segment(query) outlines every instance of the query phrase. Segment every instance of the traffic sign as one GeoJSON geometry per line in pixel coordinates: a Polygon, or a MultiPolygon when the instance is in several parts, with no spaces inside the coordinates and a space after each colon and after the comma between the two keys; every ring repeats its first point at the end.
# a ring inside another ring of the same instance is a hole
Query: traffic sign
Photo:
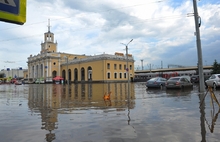
{"type": "Polygon", "coordinates": [[[0,0],[0,21],[8,22],[13,23],[20,24],[24,24],[26,21],[26,0],[0,0]]]}
{"type": "Polygon", "coordinates": [[[6,12],[13,14],[19,14],[19,1],[17,0],[0,0],[0,10],[6,12]]]}

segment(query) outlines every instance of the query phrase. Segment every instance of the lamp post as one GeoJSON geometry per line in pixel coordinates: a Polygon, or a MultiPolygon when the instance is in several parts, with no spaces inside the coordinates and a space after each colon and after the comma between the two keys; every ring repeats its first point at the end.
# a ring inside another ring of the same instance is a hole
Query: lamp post
{"type": "Polygon", "coordinates": [[[121,43],[122,44],[126,46],[126,62],[127,66],[126,64],[127,68],[126,69],[127,75],[128,89],[128,101],[130,98],[130,94],[129,89],[130,91],[129,86],[129,73],[128,60],[128,44],[133,41],[133,39],[131,39],[127,44],[121,43]]]}
{"type": "Polygon", "coordinates": [[[67,61],[67,68],[66,66],[67,74],[67,83],[69,86],[69,78],[68,65],[68,57],[66,55],[65,57],[67,61]]]}
{"type": "Polygon", "coordinates": [[[199,92],[204,93],[205,89],[204,81],[202,80],[204,80],[203,69],[202,54],[201,43],[200,36],[200,32],[199,28],[201,24],[201,23],[200,19],[201,20],[198,14],[197,5],[197,4],[196,0],[193,0],[194,15],[195,23],[196,35],[197,47],[198,61],[198,65],[199,77],[201,81],[199,81],[199,92]]]}

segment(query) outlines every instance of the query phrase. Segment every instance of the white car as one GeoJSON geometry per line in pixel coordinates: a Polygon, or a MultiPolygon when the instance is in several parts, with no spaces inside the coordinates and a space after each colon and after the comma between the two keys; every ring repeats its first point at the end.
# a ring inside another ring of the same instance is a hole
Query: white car
{"type": "Polygon", "coordinates": [[[215,89],[217,88],[215,87],[220,87],[220,74],[213,74],[209,79],[205,81],[205,84],[207,88],[209,86],[214,88],[215,89]]]}

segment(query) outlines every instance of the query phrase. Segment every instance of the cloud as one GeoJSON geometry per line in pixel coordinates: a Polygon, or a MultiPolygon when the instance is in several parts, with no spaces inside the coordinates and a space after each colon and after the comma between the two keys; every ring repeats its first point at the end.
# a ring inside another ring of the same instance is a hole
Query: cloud
{"type": "MultiPolygon", "coordinates": [[[[128,46],[128,52],[134,55],[136,67],[141,65],[140,59],[144,59],[144,67],[147,69],[148,64],[154,64],[155,66],[160,66],[162,60],[165,68],[169,64],[175,64],[189,66],[196,65],[198,59],[197,56],[196,37],[194,36],[195,28],[194,17],[187,17],[187,13],[193,13],[193,4],[191,0],[185,1],[164,0],[160,1],[147,1],[142,0],[128,1],[123,0],[119,1],[114,0],[110,1],[105,0],[101,1],[96,0],[92,1],[68,0],[63,1],[59,0],[50,1],[40,0],[27,1],[27,22],[22,26],[1,22],[0,25],[1,29],[0,42],[0,67],[7,66],[16,67],[16,64],[5,64],[4,60],[16,61],[18,57],[23,60],[22,67],[26,67],[27,57],[31,54],[35,55],[40,53],[41,46],[40,45],[43,40],[44,33],[48,31],[48,19],[50,19],[51,30],[55,35],[55,39],[58,44],[58,52],[67,52],[75,54],[95,55],[104,53],[113,54],[116,52],[125,52],[125,46],[120,43],[126,44],[132,39],[134,40],[128,46]]],[[[220,58],[218,54],[220,32],[220,27],[218,23],[220,19],[220,14],[219,3],[214,1],[200,1],[198,4],[198,11],[203,23],[200,28],[203,54],[203,61],[207,64],[212,64],[216,58],[220,63],[220,58]]]]}

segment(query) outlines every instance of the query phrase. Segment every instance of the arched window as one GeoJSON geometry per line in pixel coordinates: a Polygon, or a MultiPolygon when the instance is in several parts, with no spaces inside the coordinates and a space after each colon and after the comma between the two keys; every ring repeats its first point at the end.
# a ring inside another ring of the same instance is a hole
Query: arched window
{"type": "Polygon", "coordinates": [[[85,70],[82,66],[81,71],[81,81],[85,81],[85,70]]]}
{"type": "Polygon", "coordinates": [[[91,80],[92,80],[92,69],[89,65],[88,70],[88,81],[91,80]]]}

